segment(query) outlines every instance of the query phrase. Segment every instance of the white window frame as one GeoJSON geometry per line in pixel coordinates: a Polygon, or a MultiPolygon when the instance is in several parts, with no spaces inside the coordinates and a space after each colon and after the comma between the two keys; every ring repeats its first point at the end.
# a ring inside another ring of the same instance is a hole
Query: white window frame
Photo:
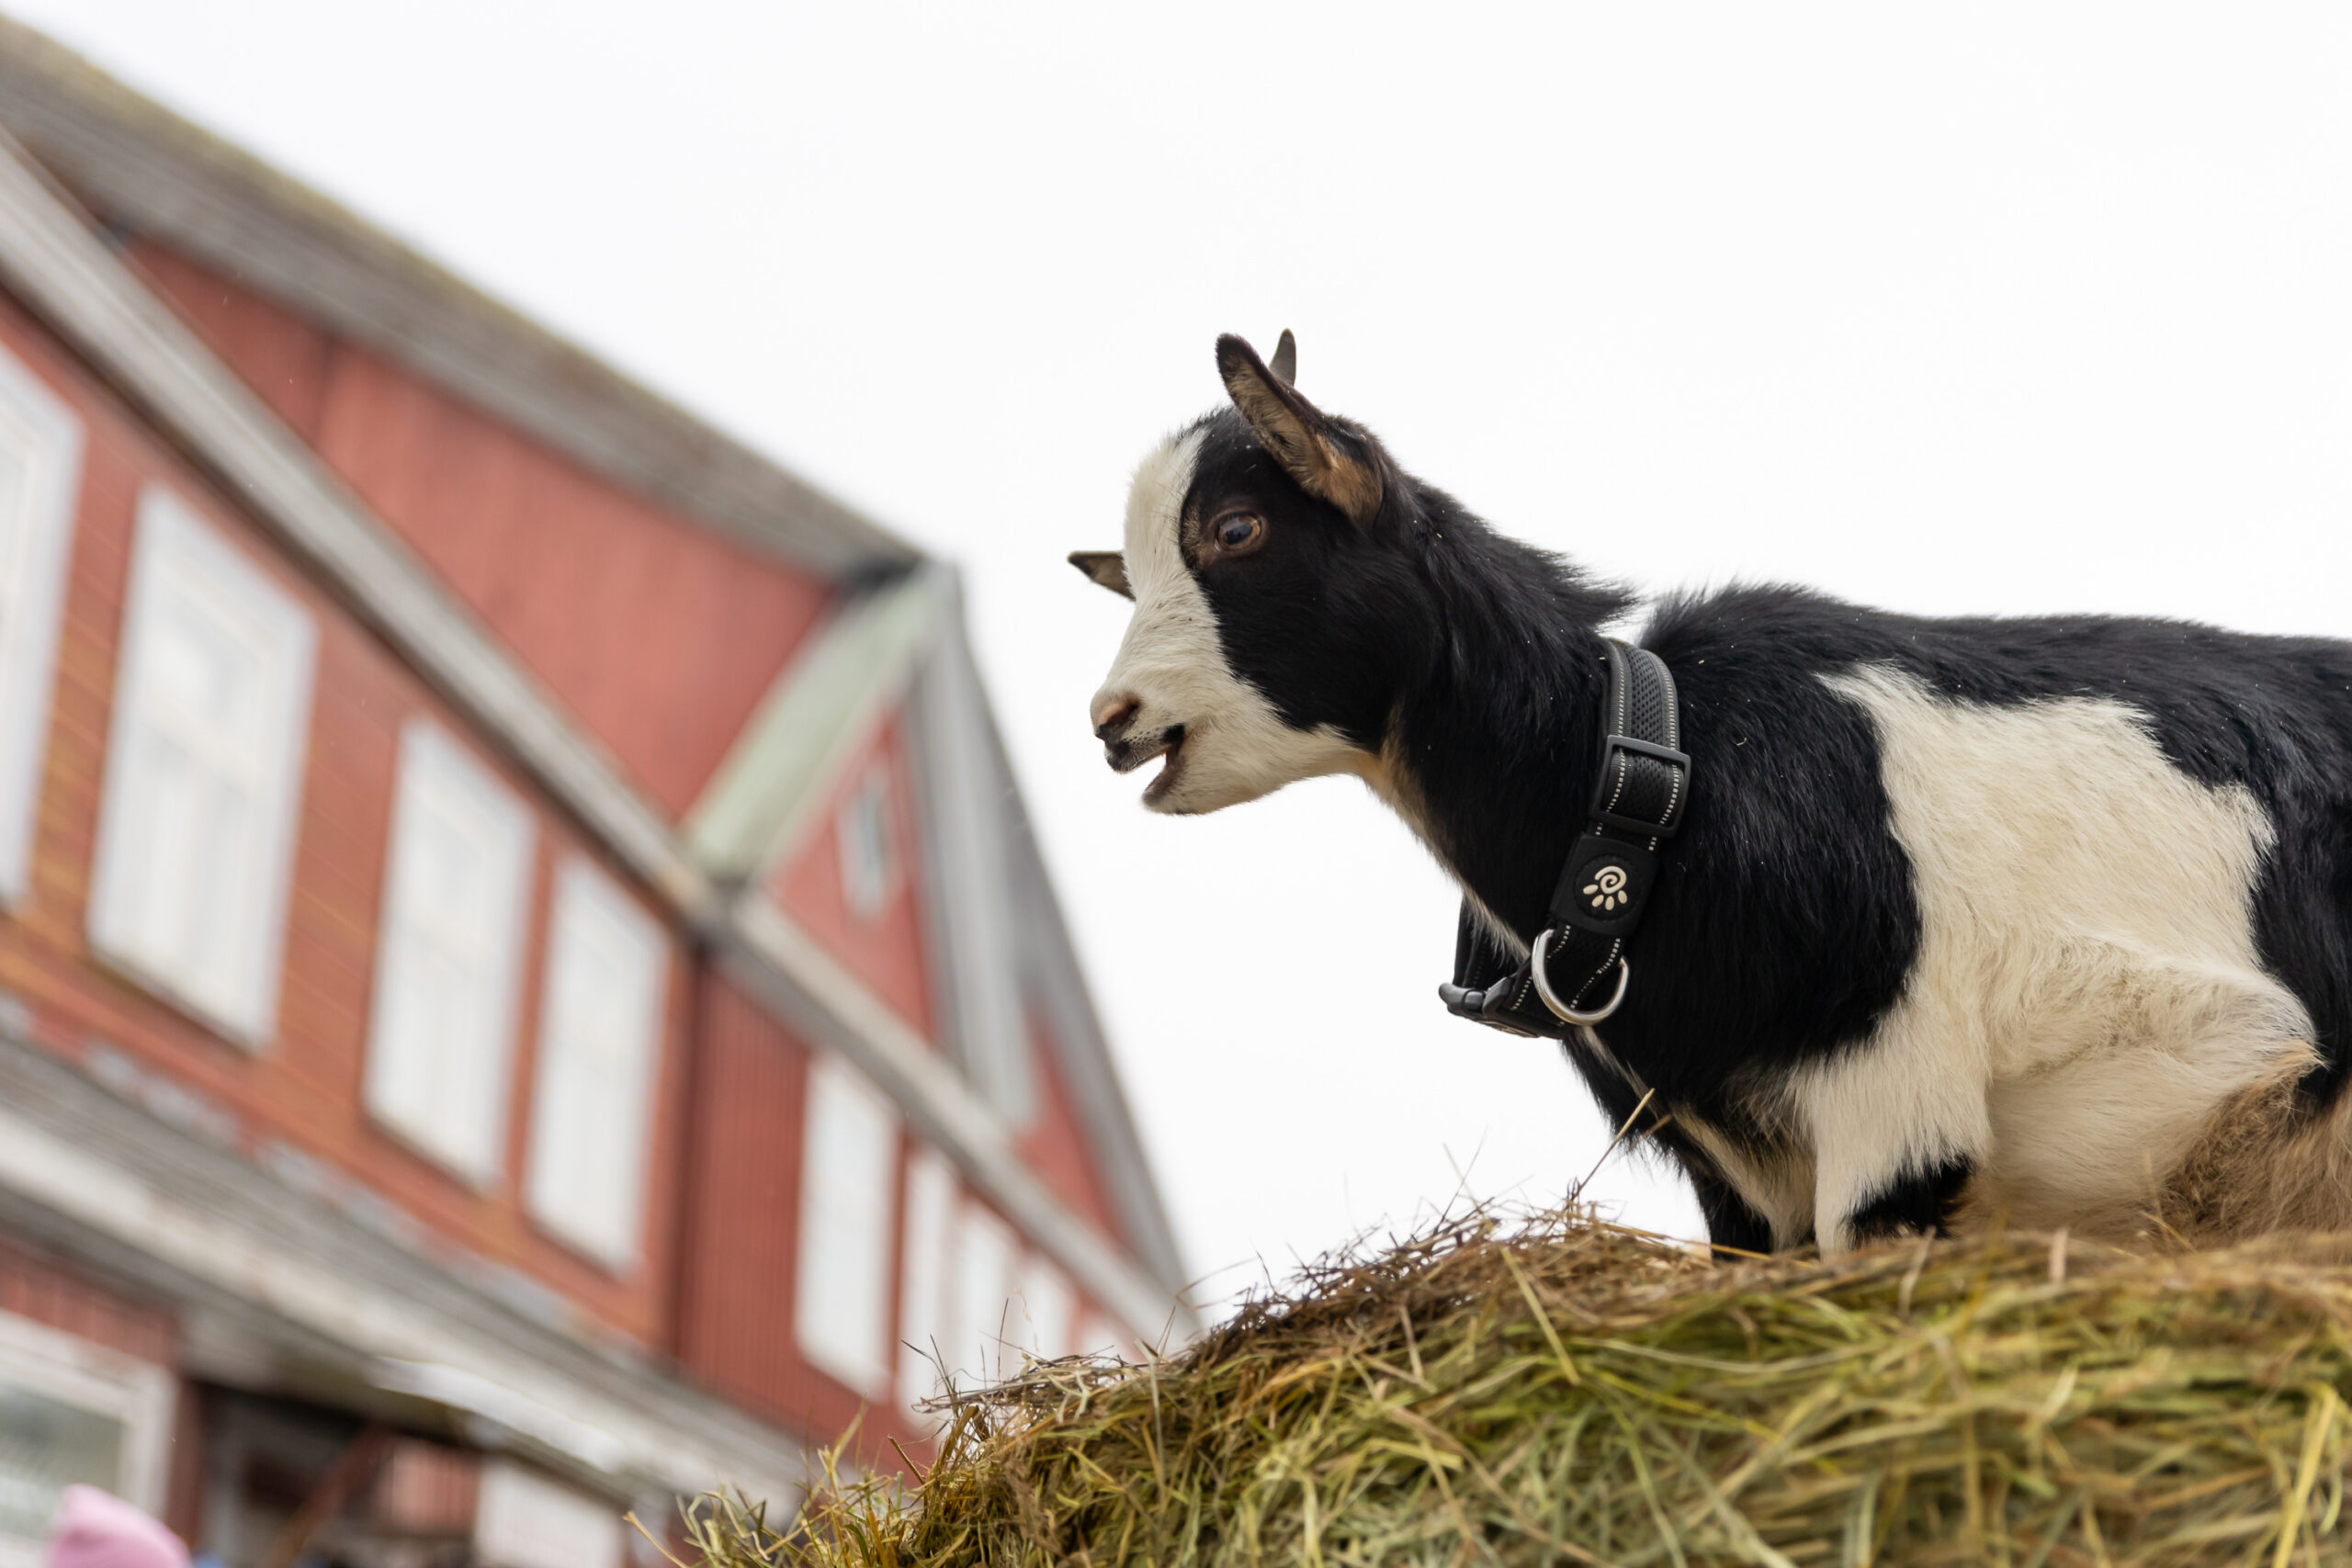
{"type": "Polygon", "coordinates": [[[903,858],[892,777],[886,759],[875,759],[837,812],[835,830],[844,905],[860,919],[873,920],[888,909],[902,880],[903,858]]]}
{"type": "Polygon", "coordinates": [[[896,1105],[842,1057],[823,1051],[810,1060],[806,1103],[794,1313],[797,1342],[810,1363],[864,1395],[881,1400],[889,1395],[892,1371],[892,1294],[901,1122],[896,1105]]]}
{"type": "MultiPolygon", "coordinates": [[[[125,1432],[118,1478],[109,1490],[153,1515],[164,1507],[177,1380],[166,1369],[17,1314],[0,1311],[0,1382],[120,1422],[125,1432]]],[[[0,1535],[0,1568],[34,1568],[45,1557],[42,1543],[0,1535]]]]}
{"type": "Polygon", "coordinates": [[[0,493],[0,516],[14,510],[14,527],[0,527],[0,906],[18,907],[30,891],[31,849],[43,767],[70,547],[79,494],[84,443],[83,426],[65,402],[5,351],[0,351],[0,443],[20,465],[22,477],[15,494],[0,493]]]}
{"type": "Polygon", "coordinates": [[[1136,1361],[1140,1354],[1140,1339],[1122,1325],[1105,1315],[1091,1312],[1083,1317],[1078,1335],[1077,1350],[1091,1355],[1110,1355],[1125,1361],[1136,1361]]]}
{"type": "Polygon", "coordinates": [[[379,924],[364,1096],[370,1115],[406,1143],[476,1185],[488,1186],[503,1169],[515,1009],[528,913],[536,826],[525,804],[460,744],[429,720],[417,716],[403,727],[379,924]],[[481,885],[477,930],[437,929],[424,858],[436,848],[429,834],[475,855],[481,885]],[[430,1030],[423,1041],[402,1038],[399,1003],[436,973],[464,976],[472,1004],[453,1027],[430,1030]]]}
{"type": "Polygon", "coordinates": [[[274,1032],[315,661],[317,628],[300,603],[168,489],[153,484],[141,494],[116,683],[89,923],[93,948],[229,1037],[251,1049],[266,1044],[274,1032]],[[255,813],[255,853],[238,866],[243,885],[226,887],[209,911],[235,944],[215,972],[197,972],[169,952],[153,949],[143,934],[155,854],[146,836],[153,824],[134,818],[147,785],[139,773],[158,740],[149,728],[171,728],[174,716],[149,710],[158,698],[156,618],[174,610],[175,601],[219,614],[218,626],[260,655],[264,682],[258,754],[240,761],[255,813]]]}
{"type": "Polygon", "coordinates": [[[900,1400],[910,1410],[939,1391],[943,1359],[953,1367],[955,1331],[952,1317],[951,1253],[959,1201],[959,1179],[952,1161],[934,1146],[920,1143],[909,1152],[905,1179],[901,1243],[898,1377],[900,1400]]]}
{"type": "Polygon", "coordinates": [[[1022,1260],[1015,1288],[1025,1320],[1026,1332],[1021,1346],[1041,1360],[1055,1360],[1069,1355],[1076,1349],[1078,1299],[1074,1286],[1067,1274],[1041,1254],[1032,1252],[1022,1260]]]}
{"type": "Polygon", "coordinates": [[[505,1458],[492,1456],[481,1467],[472,1544],[476,1560],[488,1568],[623,1568],[630,1535],[620,1506],[505,1458]]]}
{"type": "Polygon", "coordinates": [[[924,898],[934,906],[932,936],[950,1008],[944,1021],[960,1067],[994,1110],[1015,1130],[1028,1130],[1040,1113],[1034,1037],[1025,998],[1019,925],[1007,912],[1021,907],[1008,815],[999,798],[1003,766],[986,719],[989,705],[963,640],[949,637],[935,644],[916,687],[918,718],[932,761],[922,773],[934,786],[922,845],[924,898]]]}
{"type": "Polygon", "coordinates": [[[616,1272],[626,1272],[640,1257],[658,1065],[666,1031],[669,950],[667,932],[617,885],[582,857],[573,855],[558,871],[545,962],[525,1194],[528,1211],[551,1235],[616,1272]],[[579,1013],[595,1010],[594,998],[565,994],[568,976],[633,967],[627,1010],[636,1015],[606,1020],[629,1036],[619,1043],[627,1060],[600,1065],[583,1055],[579,1013]],[[608,1209],[595,1209],[571,1162],[594,1156],[614,1160],[608,1209]],[[592,1152],[581,1146],[589,1115],[611,1109],[611,1145],[592,1152]],[[605,1066],[616,1068],[607,1083],[594,1080],[605,1066]],[[594,1104],[598,1095],[611,1096],[614,1107],[594,1104]]]}

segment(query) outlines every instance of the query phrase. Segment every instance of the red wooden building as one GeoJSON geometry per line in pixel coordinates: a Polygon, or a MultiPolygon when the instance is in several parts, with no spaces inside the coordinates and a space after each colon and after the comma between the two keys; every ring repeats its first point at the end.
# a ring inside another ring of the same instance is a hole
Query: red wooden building
{"type": "Polygon", "coordinates": [[[1057,1353],[1185,1335],[1181,1265],[969,660],[954,572],[268,167],[123,88],[40,37],[0,22],[0,1566],[27,1562],[60,1486],[88,1480],[161,1511],[194,1543],[243,1568],[303,1529],[324,1562],[593,1568],[628,1558],[617,1513],[727,1482],[787,1504],[818,1446],[859,1418],[862,1454],[922,1444],[930,1347],[969,1373],[1013,1348],[1057,1353]]]}

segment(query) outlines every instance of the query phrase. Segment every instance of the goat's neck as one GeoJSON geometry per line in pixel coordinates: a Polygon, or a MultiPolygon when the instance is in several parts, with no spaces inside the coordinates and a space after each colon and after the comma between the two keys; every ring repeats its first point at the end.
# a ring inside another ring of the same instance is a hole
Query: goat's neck
{"type": "Polygon", "coordinates": [[[1401,694],[1374,785],[1414,828],[1487,912],[1526,942],[1541,929],[1554,886],[1570,846],[1585,826],[1599,754],[1606,682],[1601,637],[1572,588],[1555,584],[1548,571],[1533,581],[1511,575],[1517,562],[1485,571],[1445,575],[1439,583],[1442,636],[1426,678],[1401,694]]]}

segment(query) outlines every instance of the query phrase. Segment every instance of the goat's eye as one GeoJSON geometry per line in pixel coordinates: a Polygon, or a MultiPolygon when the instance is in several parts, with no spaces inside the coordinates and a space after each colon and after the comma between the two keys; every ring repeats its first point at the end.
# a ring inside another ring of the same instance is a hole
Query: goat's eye
{"type": "Polygon", "coordinates": [[[1215,526],[1214,535],[1219,553],[1225,555],[1246,553],[1258,547],[1265,539],[1266,526],[1262,519],[1254,513],[1235,513],[1219,519],[1215,526]]]}

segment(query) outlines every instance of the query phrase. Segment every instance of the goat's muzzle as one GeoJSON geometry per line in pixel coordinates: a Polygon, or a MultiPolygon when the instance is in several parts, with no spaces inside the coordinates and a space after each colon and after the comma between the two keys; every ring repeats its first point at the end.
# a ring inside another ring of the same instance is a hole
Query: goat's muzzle
{"type": "Polygon", "coordinates": [[[1164,753],[1172,752],[1183,742],[1185,726],[1178,724],[1141,734],[1132,732],[1133,715],[1126,716],[1118,723],[1098,727],[1097,735],[1103,739],[1106,761],[1118,773],[1129,773],[1164,753]]]}
{"type": "Polygon", "coordinates": [[[1093,734],[1107,744],[1121,737],[1133,723],[1140,709],[1139,699],[1130,696],[1113,696],[1098,702],[1093,734]]]}

